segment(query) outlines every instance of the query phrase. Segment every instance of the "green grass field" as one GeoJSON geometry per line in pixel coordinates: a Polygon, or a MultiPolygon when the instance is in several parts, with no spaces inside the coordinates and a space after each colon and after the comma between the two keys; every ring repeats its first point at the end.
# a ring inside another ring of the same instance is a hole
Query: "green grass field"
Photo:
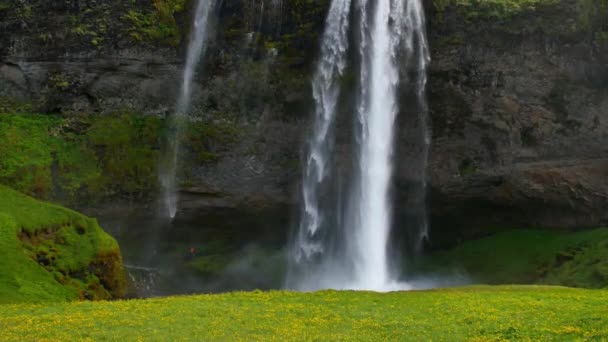
{"type": "Polygon", "coordinates": [[[413,341],[432,340],[455,341],[459,340],[486,341],[511,340],[581,340],[602,341],[608,339],[608,291],[536,286],[476,286],[462,288],[394,293],[348,292],[327,291],[315,293],[271,292],[247,292],[111,302],[80,302],[39,305],[28,304],[0,305],[0,328],[2,340],[13,341],[36,340],[61,341],[84,340],[98,341],[109,340],[221,341],[226,340],[314,340],[318,341],[339,340],[409,340],[413,341]]]}

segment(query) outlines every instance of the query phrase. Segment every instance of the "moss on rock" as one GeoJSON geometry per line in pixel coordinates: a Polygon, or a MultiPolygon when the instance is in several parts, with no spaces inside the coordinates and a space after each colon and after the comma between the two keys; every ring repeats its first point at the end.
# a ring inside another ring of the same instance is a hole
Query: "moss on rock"
{"type": "MultiPolygon", "coordinates": [[[[146,200],[153,198],[159,190],[158,169],[163,139],[170,128],[167,121],[156,116],[147,116],[126,112],[104,115],[77,115],[66,116],[31,113],[31,107],[0,100],[0,162],[0,183],[37,198],[45,200],[51,199],[69,206],[84,202],[92,205],[109,199],[146,200]]],[[[237,124],[229,120],[188,121],[181,140],[183,159],[179,172],[184,182],[188,181],[189,170],[204,164],[212,164],[222,157],[238,139],[240,132],[237,124]]]]}
{"type": "Polygon", "coordinates": [[[38,201],[6,187],[0,185],[0,246],[4,255],[0,260],[0,303],[31,301],[55,301],[81,299],[109,299],[123,297],[126,287],[126,281],[120,252],[117,242],[100,228],[96,221],[71,210],[55,205],[38,201]]]}
{"type": "Polygon", "coordinates": [[[524,33],[539,32],[573,39],[588,36],[600,42],[608,31],[608,2],[604,0],[432,0],[432,6],[434,26],[438,27],[448,19],[457,17],[460,22],[467,25],[467,30],[499,31],[507,33],[524,33]]]}
{"type": "Polygon", "coordinates": [[[160,119],[153,117],[139,117],[129,114],[120,114],[109,116],[90,116],[66,118],[50,115],[22,113],[18,114],[0,114],[0,139],[4,142],[0,147],[0,183],[10,185],[18,190],[42,199],[55,198],[67,203],[83,198],[94,200],[116,195],[128,197],[140,196],[156,188],[156,164],[161,126],[160,119]]]}

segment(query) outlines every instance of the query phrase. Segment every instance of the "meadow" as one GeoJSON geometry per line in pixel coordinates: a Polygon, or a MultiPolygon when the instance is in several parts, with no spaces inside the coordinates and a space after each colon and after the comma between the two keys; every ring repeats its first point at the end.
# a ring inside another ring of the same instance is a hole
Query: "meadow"
{"type": "Polygon", "coordinates": [[[0,329],[4,341],[36,340],[41,341],[167,340],[219,341],[230,340],[252,341],[259,340],[305,340],[309,341],[352,340],[366,341],[379,340],[493,341],[516,340],[573,340],[604,341],[608,336],[608,291],[544,286],[474,286],[470,287],[419,291],[384,293],[342,291],[325,291],[314,293],[300,293],[279,291],[263,292],[258,291],[121,301],[32,304],[9,304],[0,306],[0,329]]]}

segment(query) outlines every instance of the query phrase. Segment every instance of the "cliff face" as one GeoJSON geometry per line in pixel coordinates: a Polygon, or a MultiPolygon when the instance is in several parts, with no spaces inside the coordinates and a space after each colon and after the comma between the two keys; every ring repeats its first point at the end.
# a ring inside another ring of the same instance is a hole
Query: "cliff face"
{"type": "Polygon", "coordinates": [[[462,214],[493,217],[498,224],[510,223],[558,227],[603,225],[608,218],[603,208],[607,205],[608,181],[604,176],[608,171],[608,151],[605,144],[608,131],[608,48],[606,11],[608,4],[597,1],[562,1],[537,2],[534,7],[497,10],[482,7],[470,9],[450,5],[432,14],[430,36],[434,60],[432,65],[429,89],[433,122],[434,140],[429,171],[434,189],[432,201],[438,215],[453,210],[462,214]]]}
{"type": "MultiPolygon", "coordinates": [[[[607,223],[608,173],[608,53],[608,6],[604,0],[466,1],[435,0],[426,2],[433,59],[429,74],[429,100],[434,140],[429,168],[431,187],[430,204],[434,227],[474,233],[474,227],[501,224],[561,227],[598,225],[607,223]]],[[[297,199],[300,155],[311,115],[310,76],[328,1],[224,0],[217,9],[209,46],[195,92],[195,115],[204,121],[230,128],[232,139],[213,141],[214,157],[188,164],[183,175],[184,207],[291,203],[297,199]]],[[[0,96],[19,98],[36,104],[41,110],[68,113],[93,112],[103,113],[126,109],[147,114],[165,114],[171,111],[179,85],[181,65],[189,24],[190,2],[175,0],[104,1],[100,2],[68,1],[58,2],[1,0],[0,5],[0,27],[5,34],[0,35],[0,96]]],[[[408,120],[402,120],[397,150],[397,213],[407,205],[398,191],[406,192],[411,180],[405,166],[413,153],[407,138],[408,120]]],[[[348,120],[338,125],[338,151],[349,151],[348,120]]]]}
{"type": "Polygon", "coordinates": [[[0,95],[31,101],[43,111],[56,112],[108,112],[118,109],[131,109],[149,112],[166,110],[171,106],[175,89],[179,83],[180,62],[177,56],[179,51],[175,48],[181,39],[176,18],[186,11],[173,1],[164,2],[140,1],[67,1],[3,0],[0,4],[0,26],[3,33],[0,38],[0,95]],[[154,3],[163,4],[167,9],[155,8],[154,3]]]}

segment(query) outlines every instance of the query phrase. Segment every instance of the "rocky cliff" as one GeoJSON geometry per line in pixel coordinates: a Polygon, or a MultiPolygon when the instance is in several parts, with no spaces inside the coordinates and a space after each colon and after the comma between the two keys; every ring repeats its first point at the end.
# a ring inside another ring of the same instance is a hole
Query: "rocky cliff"
{"type": "Polygon", "coordinates": [[[497,224],[525,224],[538,227],[573,227],[605,224],[608,187],[608,151],[605,146],[608,129],[608,76],[607,3],[600,1],[565,1],[537,1],[512,8],[478,4],[472,7],[448,5],[434,7],[430,35],[434,58],[429,85],[434,137],[429,171],[434,190],[432,198],[435,214],[451,211],[474,217],[493,218],[497,224]]]}
{"type": "MultiPolygon", "coordinates": [[[[520,0],[464,1],[436,0],[426,2],[432,58],[428,90],[433,136],[433,142],[428,173],[430,177],[430,206],[435,236],[473,235],[483,233],[479,227],[514,225],[558,227],[596,226],[607,223],[608,174],[608,24],[606,0],[520,0]]],[[[190,142],[206,146],[205,155],[187,149],[181,177],[185,209],[206,206],[272,206],[297,202],[300,156],[310,117],[310,76],[328,1],[272,0],[224,0],[216,8],[209,49],[198,78],[193,116],[213,127],[222,127],[222,134],[208,132],[190,142]]],[[[0,95],[34,103],[39,110],[69,115],[127,110],[162,117],[171,111],[178,87],[184,47],[187,41],[192,3],[184,0],[76,1],[0,0],[0,95]]],[[[402,118],[396,158],[396,213],[406,212],[408,185],[413,182],[406,166],[417,154],[407,133],[409,121],[402,118]]],[[[348,154],[350,124],[346,118],[338,126],[338,149],[348,154]]],[[[345,89],[354,82],[345,76],[345,89]]]]}

